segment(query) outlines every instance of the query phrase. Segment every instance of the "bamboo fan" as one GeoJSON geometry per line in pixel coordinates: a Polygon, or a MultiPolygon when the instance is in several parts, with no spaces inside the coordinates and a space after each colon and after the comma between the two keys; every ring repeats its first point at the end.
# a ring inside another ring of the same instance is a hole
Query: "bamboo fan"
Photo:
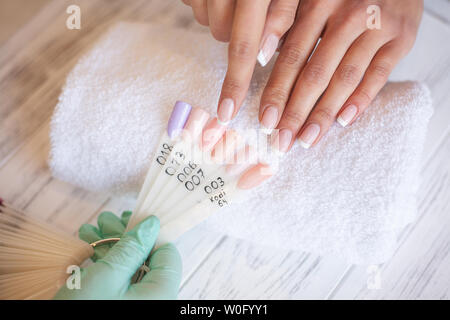
{"type": "Polygon", "coordinates": [[[66,268],[70,265],[79,265],[93,254],[92,246],[78,239],[58,230],[53,226],[28,217],[21,212],[14,209],[3,201],[0,200],[0,299],[28,299],[51,298],[67,278],[66,268]]]}
{"type": "MultiPolygon", "coordinates": [[[[229,130],[215,118],[208,122],[209,114],[200,108],[193,108],[184,102],[177,102],[170,117],[167,130],[163,134],[138,197],[136,207],[127,227],[127,231],[149,215],[156,215],[160,219],[161,227],[157,245],[175,240],[181,235],[201,222],[217,210],[228,205],[236,194],[255,187],[272,175],[269,166],[256,162],[256,153],[235,131],[229,130]]],[[[48,224],[29,217],[0,200],[0,299],[51,299],[68,278],[67,266],[78,265],[93,255],[95,246],[118,240],[118,238],[105,239],[89,244],[65,233],[48,224]]]]}

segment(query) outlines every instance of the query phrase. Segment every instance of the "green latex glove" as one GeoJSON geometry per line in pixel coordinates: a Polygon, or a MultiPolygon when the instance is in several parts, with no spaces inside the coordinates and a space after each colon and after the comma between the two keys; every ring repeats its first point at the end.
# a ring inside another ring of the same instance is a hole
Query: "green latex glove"
{"type": "MultiPolygon", "coordinates": [[[[110,212],[102,212],[99,216],[97,221],[98,227],[97,229],[95,226],[89,224],[85,224],[80,227],[79,232],[79,238],[84,241],[88,243],[92,243],[96,241],[104,239],[109,238],[121,237],[125,231],[127,225],[132,213],[131,211],[124,211],[121,216],[121,218],[117,217],[114,213],[110,212]]],[[[99,259],[103,258],[109,250],[116,243],[111,243],[100,246],[94,248],[94,254],[91,258],[94,262],[99,259]]]]}
{"type": "Polygon", "coordinates": [[[54,299],[175,299],[177,294],[181,279],[181,258],[176,248],[171,244],[164,245],[155,250],[150,256],[149,265],[150,270],[139,283],[131,284],[131,280],[133,276],[147,258],[156,241],[159,230],[159,221],[156,217],[152,216],[144,220],[131,230],[122,236],[121,240],[114,245],[104,256],[88,267],[81,270],[81,289],[69,289],[65,284],[57,293],[54,299]]]}

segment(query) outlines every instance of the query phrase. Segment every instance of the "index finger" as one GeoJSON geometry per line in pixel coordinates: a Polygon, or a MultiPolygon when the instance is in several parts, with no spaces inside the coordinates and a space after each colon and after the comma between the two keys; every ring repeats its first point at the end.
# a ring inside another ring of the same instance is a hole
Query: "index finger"
{"type": "Polygon", "coordinates": [[[218,119],[224,124],[228,123],[237,113],[246,95],[251,79],[255,65],[261,38],[265,23],[269,0],[237,0],[232,28],[230,43],[228,49],[228,67],[224,82],[223,82],[221,95],[219,100],[218,115],[218,119]]]}

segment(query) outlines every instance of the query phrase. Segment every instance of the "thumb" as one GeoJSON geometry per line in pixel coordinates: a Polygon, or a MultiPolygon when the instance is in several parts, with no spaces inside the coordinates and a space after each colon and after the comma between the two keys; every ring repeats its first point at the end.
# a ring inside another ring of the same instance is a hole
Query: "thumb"
{"type": "Polygon", "coordinates": [[[142,221],[131,230],[124,234],[120,241],[115,244],[102,259],[97,260],[96,264],[101,270],[100,277],[109,281],[114,281],[118,285],[125,285],[129,284],[132,277],[137,270],[147,258],[151,250],[155,243],[159,230],[159,220],[155,216],[151,216],[142,221]]]}
{"type": "Polygon", "coordinates": [[[144,277],[141,282],[132,285],[126,294],[126,299],[176,299],[181,281],[182,271],[182,264],[180,255],[175,246],[169,243],[160,247],[154,251],[150,258],[149,266],[150,270],[144,277]]]}

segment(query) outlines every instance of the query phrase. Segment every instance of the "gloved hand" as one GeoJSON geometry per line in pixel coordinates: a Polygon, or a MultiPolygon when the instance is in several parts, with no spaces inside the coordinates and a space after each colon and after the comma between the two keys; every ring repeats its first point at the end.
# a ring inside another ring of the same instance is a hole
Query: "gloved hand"
{"type": "MultiPolygon", "coordinates": [[[[132,213],[131,211],[124,211],[121,216],[121,218],[117,217],[113,212],[102,212],[97,219],[98,228],[89,224],[83,224],[79,229],[79,238],[88,243],[92,243],[96,241],[108,238],[114,238],[121,237],[125,231],[127,225],[132,213]]],[[[105,244],[94,248],[94,254],[91,258],[94,262],[99,259],[103,258],[107,253],[111,247],[115,245],[115,243],[111,243],[105,244]]]]}
{"type": "MultiPolygon", "coordinates": [[[[171,244],[164,245],[155,250],[150,256],[149,265],[150,270],[139,283],[131,284],[131,280],[133,276],[147,258],[156,241],[159,229],[159,221],[156,217],[152,216],[144,220],[126,234],[105,254],[97,259],[95,263],[81,270],[81,289],[69,289],[65,284],[56,294],[55,299],[175,299],[177,294],[181,279],[181,258],[176,248],[171,244]]],[[[105,224],[101,224],[100,229],[111,230],[105,227],[105,224]]]]}

